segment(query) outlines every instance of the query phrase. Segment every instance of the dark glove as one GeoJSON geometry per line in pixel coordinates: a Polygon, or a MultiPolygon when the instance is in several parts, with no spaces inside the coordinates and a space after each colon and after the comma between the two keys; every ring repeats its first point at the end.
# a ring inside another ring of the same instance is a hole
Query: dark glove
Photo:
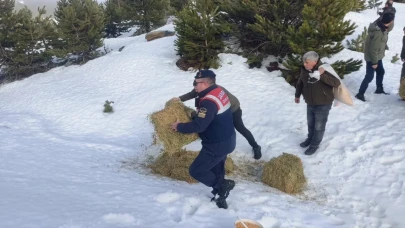
{"type": "Polygon", "coordinates": [[[192,111],[190,114],[191,119],[194,119],[197,115],[196,111],[192,111]]]}

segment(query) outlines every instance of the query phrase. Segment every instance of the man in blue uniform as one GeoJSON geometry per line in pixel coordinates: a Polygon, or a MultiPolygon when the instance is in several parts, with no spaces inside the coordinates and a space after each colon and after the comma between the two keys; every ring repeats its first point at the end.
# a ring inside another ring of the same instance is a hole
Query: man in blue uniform
{"type": "Polygon", "coordinates": [[[233,123],[230,100],[224,90],[215,84],[215,74],[210,70],[200,70],[195,77],[196,89],[201,99],[198,105],[196,117],[190,123],[181,123],[177,121],[171,125],[172,129],[181,133],[198,133],[202,141],[202,149],[197,157],[190,166],[189,171],[190,175],[195,179],[209,187],[213,187],[214,198],[218,207],[226,209],[228,206],[226,200],[230,192],[234,187],[236,183],[232,180],[224,179],[225,175],[225,162],[228,154],[234,151],[236,144],[236,135],[233,123]],[[215,200],[216,194],[220,196],[215,200]]]}

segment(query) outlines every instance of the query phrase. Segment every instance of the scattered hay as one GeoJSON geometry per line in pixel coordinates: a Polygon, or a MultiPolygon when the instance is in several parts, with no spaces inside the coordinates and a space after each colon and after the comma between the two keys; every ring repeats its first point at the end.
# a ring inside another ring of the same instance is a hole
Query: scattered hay
{"type": "Polygon", "coordinates": [[[284,153],[278,157],[272,159],[264,165],[262,178],[262,182],[270,186],[290,194],[298,193],[302,192],[303,188],[306,183],[306,179],[304,175],[302,162],[300,158],[294,155],[286,153],[284,153]]]}
{"type": "MultiPolygon", "coordinates": [[[[154,173],[168,177],[178,180],[185,181],[189,183],[196,183],[198,182],[189,175],[189,168],[191,164],[197,156],[199,152],[182,150],[182,151],[174,153],[169,154],[164,152],[157,158],[155,162],[150,165],[150,167],[154,173]]],[[[232,159],[228,155],[225,165],[226,174],[231,174],[235,167],[232,159]]]]}
{"type": "Polygon", "coordinates": [[[180,122],[191,122],[191,112],[194,110],[185,106],[179,101],[168,101],[165,106],[163,110],[156,112],[151,115],[151,120],[154,126],[158,139],[162,142],[166,153],[174,153],[179,151],[183,146],[188,144],[198,139],[198,134],[184,134],[175,132],[170,128],[170,124],[174,123],[178,118],[180,122]]]}
{"type": "Polygon", "coordinates": [[[233,173],[233,174],[246,180],[252,181],[255,182],[260,182],[261,180],[263,168],[265,161],[261,160],[253,160],[245,158],[234,158],[234,163],[237,164],[233,173]]]}
{"type": "Polygon", "coordinates": [[[401,81],[399,91],[399,96],[403,99],[405,100],[405,78],[402,78],[401,81]]]}

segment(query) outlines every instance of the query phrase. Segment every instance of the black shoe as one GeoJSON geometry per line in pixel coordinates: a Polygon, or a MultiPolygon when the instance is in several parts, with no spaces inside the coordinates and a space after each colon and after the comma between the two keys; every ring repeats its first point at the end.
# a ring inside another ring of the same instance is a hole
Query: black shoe
{"type": "Polygon", "coordinates": [[[259,145],[258,146],[253,148],[254,158],[255,159],[257,160],[261,158],[262,157],[261,148],[259,145]]]}
{"type": "Polygon", "coordinates": [[[229,195],[230,191],[234,188],[235,184],[236,183],[232,180],[229,180],[225,179],[223,183],[219,189],[218,188],[218,192],[219,198],[215,200],[218,207],[221,208],[227,209],[228,207],[227,202],[226,204],[226,199],[229,195]]]}
{"type": "Polygon", "coordinates": [[[375,92],[375,94],[382,94],[389,95],[389,93],[386,93],[382,87],[378,87],[375,92]]]}
{"type": "Polygon", "coordinates": [[[366,101],[364,95],[356,94],[358,95],[355,95],[356,98],[364,102],[366,101]]]}
{"type": "Polygon", "coordinates": [[[211,192],[213,195],[212,199],[211,197],[211,202],[214,201],[216,201],[216,196],[218,192],[218,189],[214,188],[213,189],[211,192]]]}
{"type": "Polygon", "coordinates": [[[309,146],[311,142],[311,141],[312,140],[307,138],[304,142],[300,143],[300,146],[303,148],[305,148],[309,146]]]}
{"type": "Polygon", "coordinates": [[[218,192],[218,189],[212,188],[214,189],[210,192],[214,195],[214,198],[218,192]]]}
{"type": "Polygon", "coordinates": [[[216,204],[218,207],[219,208],[227,209],[228,207],[226,200],[227,199],[224,199],[220,197],[221,198],[215,199],[216,204]]]}
{"type": "Polygon", "coordinates": [[[318,148],[317,146],[311,146],[304,152],[306,156],[307,155],[311,155],[315,153],[318,148]]]}
{"type": "Polygon", "coordinates": [[[218,190],[218,193],[219,197],[224,197],[226,199],[228,196],[230,191],[234,188],[235,184],[236,183],[232,180],[224,179],[224,180],[221,186],[218,190]]]}

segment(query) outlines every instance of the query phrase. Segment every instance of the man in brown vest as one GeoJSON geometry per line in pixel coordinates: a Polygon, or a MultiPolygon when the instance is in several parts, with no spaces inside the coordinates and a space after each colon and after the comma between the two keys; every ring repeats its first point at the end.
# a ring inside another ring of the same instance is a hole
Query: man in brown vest
{"type": "MultiPolygon", "coordinates": [[[[252,146],[252,150],[254,154],[254,158],[258,160],[262,157],[261,151],[261,147],[256,141],[253,135],[252,134],[245,126],[242,119],[242,111],[240,107],[240,103],[238,99],[232,94],[227,90],[223,87],[218,85],[216,85],[223,89],[228,96],[230,100],[231,104],[231,109],[233,117],[233,121],[235,129],[242,135],[247,139],[248,143],[252,146]]],[[[198,107],[198,102],[199,104],[200,98],[198,93],[196,90],[196,83],[194,80],[193,84],[194,88],[190,92],[180,96],[180,97],[173,98],[173,100],[178,100],[183,102],[195,98],[195,106],[198,107]]],[[[214,83],[215,81],[215,77],[216,75],[214,73],[214,83]]]]}

